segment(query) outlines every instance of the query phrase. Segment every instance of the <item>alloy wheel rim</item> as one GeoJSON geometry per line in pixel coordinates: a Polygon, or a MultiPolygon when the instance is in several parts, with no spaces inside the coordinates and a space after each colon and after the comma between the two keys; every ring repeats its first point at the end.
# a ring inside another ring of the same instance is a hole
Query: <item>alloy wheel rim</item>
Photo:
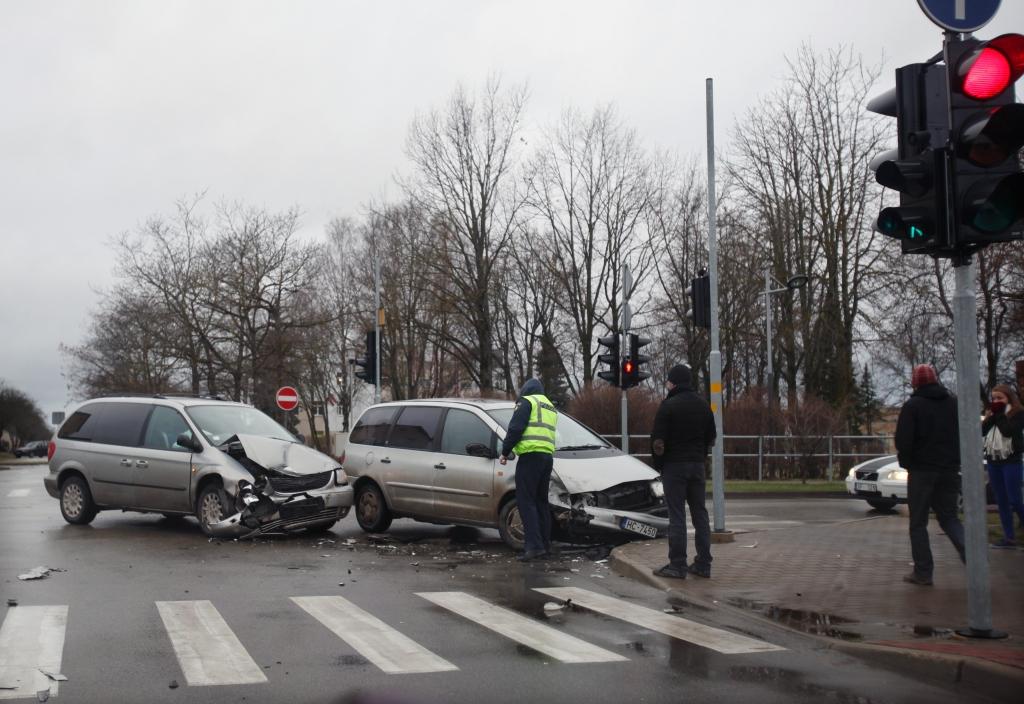
{"type": "Polygon", "coordinates": [[[208,493],[203,498],[201,509],[203,520],[206,525],[210,525],[221,520],[223,514],[220,500],[215,493],[208,493]]]}
{"type": "Polygon", "coordinates": [[[376,496],[371,492],[365,492],[360,496],[359,505],[359,516],[364,522],[371,523],[375,521],[378,513],[378,505],[376,496]]]}
{"type": "Polygon", "coordinates": [[[84,503],[81,488],[76,484],[71,484],[64,488],[63,499],[62,499],[65,511],[70,516],[77,517],[81,512],[84,503]]]}
{"type": "Polygon", "coordinates": [[[517,506],[510,511],[508,519],[508,524],[509,534],[518,541],[525,541],[525,533],[520,512],[517,506]]]}

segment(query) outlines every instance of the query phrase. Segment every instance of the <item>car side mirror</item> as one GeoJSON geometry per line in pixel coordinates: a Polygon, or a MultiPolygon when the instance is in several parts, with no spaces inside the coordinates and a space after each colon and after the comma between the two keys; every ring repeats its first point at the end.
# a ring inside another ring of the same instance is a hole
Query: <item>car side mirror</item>
{"type": "Polygon", "coordinates": [[[177,436],[176,440],[176,444],[193,452],[201,452],[203,447],[199,440],[189,433],[182,433],[177,436]]]}
{"type": "Polygon", "coordinates": [[[296,433],[294,434],[299,443],[305,444],[306,440],[305,436],[300,433],[296,433]]]}
{"type": "Polygon", "coordinates": [[[497,456],[492,449],[482,443],[471,443],[466,445],[466,453],[471,456],[489,459],[495,459],[497,456]]]}

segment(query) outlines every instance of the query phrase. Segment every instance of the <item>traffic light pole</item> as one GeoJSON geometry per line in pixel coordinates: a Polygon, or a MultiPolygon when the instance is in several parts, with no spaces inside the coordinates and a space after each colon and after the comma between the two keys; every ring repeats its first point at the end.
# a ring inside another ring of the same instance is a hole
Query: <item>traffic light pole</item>
{"type": "Polygon", "coordinates": [[[375,306],[374,312],[375,316],[375,336],[376,340],[374,369],[375,373],[374,385],[374,403],[381,403],[381,367],[380,362],[382,342],[380,333],[381,329],[380,286],[380,263],[375,252],[374,268],[375,306]]]}
{"type": "Polygon", "coordinates": [[[716,211],[713,88],[713,79],[706,78],[707,139],[708,183],[708,239],[711,325],[710,377],[711,406],[714,416],[716,431],[716,439],[712,455],[713,530],[717,533],[725,532],[723,425],[722,414],[722,376],[721,355],[719,347],[719,322],[716,211]]]}
{"type": "MultiPolygon", "coordinates": [[[[626,354],[629,342],[629,329],[631,322],[631,313],[629,305],[629,296],[632,285],[631,274],[628,264],[624,264],[622,269],[623,295],[622,322],[622,333],[619,344],[620,355],[626,354]]],[[[621,448],[623,453],[629,454],[628,403],[626,384],[623,383],[620,406],[621,432],[621,448]]]]}

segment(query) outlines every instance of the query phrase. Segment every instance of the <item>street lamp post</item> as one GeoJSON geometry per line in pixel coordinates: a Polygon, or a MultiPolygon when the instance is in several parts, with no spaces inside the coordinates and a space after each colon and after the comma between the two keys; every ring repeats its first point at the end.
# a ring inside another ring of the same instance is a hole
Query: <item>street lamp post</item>
{"type": "Polygon", "coordinates": [[[767,404],[769,411],[772,405],[773,359],[772,336],[772,308],[770,298],[772,294],[788,291],[792,291],[804,287],[810,278],[805,275],[796,275],[789,278],[786,283],[779,288],[771,288],[772,280],[779,283],[771,274],[769,266],[764,268],[764,297],[766,332],[766,352],[767,356],[766,365],[765,387],[767,396],[767,404]]]}

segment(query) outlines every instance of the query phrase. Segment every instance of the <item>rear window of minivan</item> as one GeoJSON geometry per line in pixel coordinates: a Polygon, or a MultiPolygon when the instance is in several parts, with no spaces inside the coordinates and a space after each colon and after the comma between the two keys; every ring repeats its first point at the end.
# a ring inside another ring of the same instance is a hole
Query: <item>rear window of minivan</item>
{"type": "Polygon", "coordinates": [[[395,407],[380,407],[369,409],[361,416],[352,431],[349,439],[350,443],[369,445],[384,445],[392,422],[399,408],[395,407]]]}
{"type": "Polygon", "coordinates": [[[83,407],[74,413],[64,424],[58,434],[58,438],[76,440],[113,445],[133,447],[140,445],[142,429],[151,408],[150,404],[140,403],[95,403],[83,407]]]}

